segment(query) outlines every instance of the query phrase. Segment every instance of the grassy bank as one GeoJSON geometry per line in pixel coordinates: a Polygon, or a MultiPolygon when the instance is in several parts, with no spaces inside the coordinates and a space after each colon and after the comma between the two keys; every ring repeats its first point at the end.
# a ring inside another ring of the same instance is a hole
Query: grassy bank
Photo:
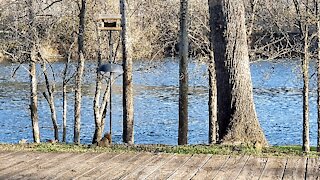
{"type": "Polygon", "coordinates": [[[130,146],[126,145],[114,145],[107,147],[98,147],[87,145],[79,145],[81,146],[70,144],[56,144],[44,143],[42,144],[26,144],[22,145],[18,144],[0,144],[0,151],[28,151],[51,152],[112,152],[140,152],[163,153],[192,154],[204,154],[227,155],[242,155],[267,156],[302,156],[306,155],[311,156],[319,156],[320,154],[316,152],[315,148],[311,148],[311,152],[307,154],[301,151],[301,146],[275,146],[263,148],[257,148],[249,146],[236,146],[214,145],[211,146],[207,145],[197,145],[179,146],[157,145],[134,145],[130,146]]]}

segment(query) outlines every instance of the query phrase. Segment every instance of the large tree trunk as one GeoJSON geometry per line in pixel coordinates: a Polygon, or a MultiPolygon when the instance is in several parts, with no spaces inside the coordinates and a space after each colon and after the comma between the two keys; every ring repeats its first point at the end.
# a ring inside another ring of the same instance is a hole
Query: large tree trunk
{"type": "Polygon", "coordinates": [[[245,13],[243,1],[223,0],[210,0],[209,5],[211,9],[210,16],[212,19],[211,25],[212,33],[212,42],[214,49],[214,58],[216,66],[217,86],[218,121],[219,125],[218,133],[220,142],[227,144],[236,144],[245,143],[265,146],[267,145],[267,141],[261,128],[256,113],[253,98],[252,85],[249,62],[247,39],[245,21],[245,13]]]}
{"type": "Polygon", "coordinates": [[[178,144],[180,145],[184,145],[188,143],[188,34],[187,30],[188,12],[188,0],[181,0],[180,7],[180,47],[179,51],[180,55],[179,72],[179,121],[178,140],[178,144]]]}
{"type": "Polygon", "coordinates": [[[75,105],[74,114],[75,118],[74,123],[74,143],[76,144],[80,144],[80,135],[81,115],[81,111],[82,91],[81,93],[82,85],[82,80],[84,68],[84,60],[85,62],[84,55],[84,40],[85,22],[86,4],[86,0],[82,0],[81,3],[81,7],[79,17],[79,24],[78,45],[78,62],[77,73],[75,79],[75,105]]]}
{"type": "Polygon", "coordinates": [[[132,69],[131,44],[128,40],[127,21],[126,22],[127,12],[127,4],[125,0],[120,0],[120,12],[122,16],[121,23],[122,29],[121,33],[122,47],[123,69],[124,70],[123,77],[123,142],[130,144],[134,143],[134,118],[133,95],[133,90],[132,73],[132,69]]]}
{"type": "Polygon", "coordinates": [[[29,55],[29,67],[30,87],[30,109],[32,125],[33,133],[33,139],[35,143],[40,143],[40,135],[38,115],[38,98],[37,91],[38,93],[37,85],[36,64],[36,46],[34,45],[33,44],[35,40],[34,31],[33,33],[34,19],[34,4],[35,4],[33,0],[30,0],[26,3],[28,3],[29,17],[28,21],[29,20],[28,24],[30,40],[28,46],[29,49],[26,50],[31,50],[29,55]]]}

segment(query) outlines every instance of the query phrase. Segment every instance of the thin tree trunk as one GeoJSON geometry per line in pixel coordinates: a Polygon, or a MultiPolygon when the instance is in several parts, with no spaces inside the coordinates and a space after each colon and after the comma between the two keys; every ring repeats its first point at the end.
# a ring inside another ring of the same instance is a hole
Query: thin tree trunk
{"type": "Polygon", "coordinates": [[[103,118],[101,113],[100,115],[100,102],[101,88],[102,82],[101,84],[102,78],[102,76],[100,72],[99,71],[99,67],[100,67],[102,63],[101,53],[101,49],[100,34],[98,29],[96,25],[97,39],[98,49],[97,54],[98,58],[97,62],[96,79],[96,88],[94,100],[93,105],[94,103],[94,110],[95,126],[95,130],[92,142],[92,144],[94,144],[101,140],[103,132],[101,125],[102,118],[103,118]]]}
{"type": "Polygon", "coordinates": [[[180,48],[179,50],[180,54],[179,75],[179,121],[178,140],[178,144],[180,145],[184,145],[188,143],[188,34],[187,29],[188,29],[187,25],[188,17],[188,0],[181,0],[180,3],[180,48]]]}
{"type": "Polygon", "coordinates": [[[62,138],[62,142],[66,142],[67,130],[67,86],[65,82],[63,82],[63,126],[62,124],[63,131],[62,138]]]}
{"type": "MultiPolygon", "coordinates": [[[[216,77],[216,72],[214,59],[213,44],[212,45],[213,39],[213,34],[211,33],[209,38],[211,43],[210,44],[210,50],[208,66],[209,78],[209,99],[208,103],[209,111],[209,144],[213,144],[217,143],[217,96],[216,77]]],[[[211,28],[213,27],[212,23],[214,23],[213,18],[215,18],[210,16],[213,15],[213,10],[214,10],[212,6],[209,6],[210,23],[209,21],[210,27],[211,28]]],[[[214,32],[214,29],[209,29],[211,30],[211,32],[214,32]]],[[[210,1],[208,0],[208,4],[210,4],[210,1]]]]}
{"type": "Polygon", "coordinates": [[[252,85],[249,62],[247,39],[245,21],[245,11],[243,1],[223,0],[209,0],[209,4],[212,11],[210,11],[212,20],[211,24],[212,34],[213,39],[211,39],[214,49],[214,58],[216,67],[217,85],[217,98],[218,112],[217,114],[219,126],[218,132],[220,142],[226,144],[236,144],[247,143],[259,146],[264,146],[268,144],[259,123],[256,113],[253,98],[252,85]]]}
{"type": "Polygon", "coordinates": [[[51,86],[49,80],[48,76],[45,62],[44,61],[41,65],[43,72],[45,80],[47,90],[48,94],[47,95],[44,91],[43,94],[49,105],[51,113],[51,117],[53,125],[54,131],[54,136],[55,140],[59,141],[58,123],[57,122],[56,111],[54,101],[54,86],[51,86]]]}
{"type": "Polygon", "coordinates": [[[76,144],[80,144],[80,135],[81,115],[81,111],[82,91],[81,93],[82,85],[82,79],[83,75],[85,58],[84,57],[84,40],[85,22],[86,4],[86,0],[82,0],[81,3],[81,7],[79,17],[79,24],[78,45],[78,63],[77,72],[75,80],[75,110],[74,117],[75,115],[74,126],[74,143],[76,144]]]}
{"type": "Polygon", "coordinates": [[[67,77],[69,64],[71,57],[71,47],[72,47],[74,43],[73,42],[69,49],[69,54],[65,63],[65,65],[63,75],[63,82],[62,86],[63,90],[62,94],[63,104],[63,120],[62,127],[63,131],[62,136],[62,142],[66,142],[67,132],[67,111],[68,111],[67,107],[68,103],[67,90],[67,84],[68,82],[67,77]]]}
{"type": "Polygon", "coordinates": [[[302,94],[303,98],[303,121],[302,142],[303,140],[302,149],[303,151],[308,152],[310,151],[310,147],[309,142],[310,144],[309,135],[309,71],[309,49],[308,45],[309,37],[308,19],[309,9],[308,4],[308,0],[306,2],[305,11],[301,8],[300,3],[302,3],[297,0],[293,0],[297,15],[297,21],[298,23],[301,36],[304,42],[304,48],[303,46],[304,55],[301,59],[302,70],[303,76],[303,90],[302,94]],[[304,17],[303,15],[304,12],[304,17]]]}
{"type": "Polygon", "coordinates": [[[252,50],[253,48],[252,35],[254,28],[254,24],[256,16],[257,1],[258,2],[260,0],[250,0],[250,9],[251,7],[250,18],[248,20],[248,26],[247,30],[248,28],[247,35],[247,40],[249,48],[249,57],[254,57],[254,52],[252,50]]]}
{"type": "Polygon", "coordinates": [[[130,144],[134,144],[134,116],[133,95],[133,91],[132,72],[132,68],[131,45],[128,39],[127,23],[126,19],[127,13],[127,4],[125,0],[120,0],[120,12],[122,16],[121,23],[122,29],[121,33],[122,47],[123,69],[124,70],[123,77],[123,142],[130,144]]]}
{"type": "Polygon", "coordinates": [[[38,93],[37,85],[36,64],[36,46],[31,44],[33,44],[35,40],[34,31],[33,33],[34,19],[34,0],[30,0],[26,3],[28,3],[29,13],[29,20],[28,24],[30,39],[29,46],[27,46],[31,49],[29,57],[29,67],[30,87],[30,109],[32,125],[33,133],[33,139],[35,143],[40,143],[40,132],[39,128],[38,109],[38,98],[37,91],[38,93]]]}
{"type": "Polygon", "coordinates": [[[310,151],[309,129],[309,61],[308,38],[308,26],[306,23],[305,27],[304,38],[304,56],[302,61],[303,81],[304,82],[303,89],[303,151],[308,152],[310,151]]]}
{"type": "Polygon", "coordinates": [[[208,69],[209,73],[209,100],[208,104],[209,110],[209,144],[215,144],[217,141],[217,100],[216,77],[215,73],[216,74],[213,56],[213,51],[211,51],[211,55],[210,56],[208,69]]]}
{"type": "Polygon", "coordinates": [[[317,44],[318,44],[317,51],[318,55],[317,60],[317,110],[318,114],[317,121],[318,128],[317,135],[317,152],[320,152],[320,28],[319,5],[319,0],[316,0],[316,7],[317,25],[317,37],[318,35],[317,44]]]}
{"type": "Polygon", "coordinates": [[[81,89],[82,91],[82,79],[84,67],[84,56],[82,50],[79,55],[79,62],[77,70],[78,72],[76,76],[76,82],[75,87],[76,85],[75,92],[75,110],[74,133],[74,143],[76,144],[80,144],[80,135],[81,117],[81,110],[82,94],[81,89]]]}
{"type": "Polygon", "coordinates": [[[63,131],[62,136],[62,142],[66,142],[67,134],[67,115],[68,109],[67,104],[68,106],[67,85],[69,81],[70,81],[72,77],[71,77],[68,79],[67,77],[72,54],[71,52],[75,44],[76,40],[75,36],[74,39],[72,43],[69,48],[68,53],[67,51],[66,56],[67,60],[66,60],[64,69],[63,74],[63,98],[63,120],[62,127],[63,131]]]}
{"type": "MultiPolygon", "coordinates": [[[[40,143],[40,132],[39,128],[38,111],[38,104],[37,85],[36,68],[36,64],[33,60],[35,59],[31,57],[31,61],[29,66],[30,80],[30,87],[31,91],[30,98],[30,107],[32,124],[33,134],[33,139],[35,143],[40,143]]],[[[34,54],[33,52],[31,53],[34,54]]],[[[32,56],[34,55],[30,55],[32,56]]]]}
{"type": "Polygon", "coordinates": [[[215,144],[217,141],[217,100],[216,87],[216,83],[215,68],[213,63],[211,61],[208,69],[209,73],[209,114],[209,144],[215,144]]]}
{"type": "Polygon", "coordinates": [[[250,0],[251,13],[250,16],[248,26],[248,31],[247,35],[248,39],[248,43],[249,45],[251,44],[252,34],[254,26],[255,19],[256,15],[256,7],[258,0],[250,0]]]}

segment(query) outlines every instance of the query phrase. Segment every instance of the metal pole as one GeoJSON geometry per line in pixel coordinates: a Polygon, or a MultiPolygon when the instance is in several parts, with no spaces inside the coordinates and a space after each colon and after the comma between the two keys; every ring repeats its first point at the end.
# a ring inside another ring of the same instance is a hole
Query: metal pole
{"type": "Polygon", "coordinates": [[[109,63],[112,64],[113,62],[112,63],[113,57],[113,46],[112,35],[112,31],[109,31],[109,44],[110,52],[109,59],[109,63]]]}
{"type": "Polygon", "coordinates": [[[110,72],[110,98],[109,96],[110,100],[110,106],[109,104],[110,109],[110,113],[109,111],[110,115],[109,113],[110,121],[110,125],[109,123],[110,129],[110,136],[112,133],[112,72],[110,72]]]}
{"type": "MultiPolygon", "coordinates": [[[[112,140],[112,72],[110,72],[110,89],[109,106],[110,109],[109,113],[110,122],[109,120],[110,135],[112,140]]],[[[112,36],[112,32],[111,30],[109,36],[109,40],[110,56],[109,63],[112,64],[113,54],[113,45],[112,36]]]]}

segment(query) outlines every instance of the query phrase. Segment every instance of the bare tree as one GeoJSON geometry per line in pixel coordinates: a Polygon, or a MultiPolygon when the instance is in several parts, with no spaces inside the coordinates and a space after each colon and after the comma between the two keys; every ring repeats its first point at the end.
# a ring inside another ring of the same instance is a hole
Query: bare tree
{"type": "Polygon", "coordinates": [[[309,61],[310,57],[309,48],[309,27],[310,25],[308,21],[309,21],[309,4],[308,0],[304,3],[298,2],[297,0],[293,0],[296,9],[297,17],[297,22],[299,27],[301,39],[303,40],[303,57],[301,57],[302,68],[303,78],[303,131],[303,135],[302,137],[303,143],[302,147],[303,151],[308,152],[310,151],[309,125],[309,61]]]}
{"type": "Polygon", "coordinates": [[[317,122],[318,127],[317,131],[317,152],[320,152],[320,27],[319,6],[319,0],[315,0],[315,4],[316,14],[315,12],[317,19],[316,17],[317,23],[317,46],[318,44],[317,52],[318,56],[317,57],[317,109],[318,113],[317,122]]]}
{"type": "Polygon", "coordinates": [[[188,143],[188,31],[187,33],[188,28],[187,24],[188,20],[188,0],[181,0],[180,3],[180,44],[179,51],[180,55],[179,68],[179,123],[178,140],[178,144],[180,145],[184,145],[188,143]]]}
{"type": "MultiPolygon", "coordinates": [[[[209,144],[213,144],[217,143],[217,96],[216,77],[216,72],[214,59],[213,44],[212,45],[213,39],[213,33],[210,33],[210,51],[208,63],[209,85],[209,99],[208,103],[209,111],[209,144]]],[[[213,6],[209,6],[209,10],[210,20],[209,24],[212,29],[215,25],[210,25],[215,22],[213,21],[214,17],[211,17],[214,11],[213,6]]],[[[208,0],[208,4],[210,4],[210,0],[208,0]]],[[[214,28],[209,31],[214,31],[214,28]]]]}
{"type": "Polygon", "coordinates": [[[59,141],[59,131],[58,124],[57,120],[56,111],[54,100],[55,85],[50,83],[47,71],[46,62],[43,58],[41,65],[43,73],[45,80],[46,87],[47,93],[45,92],[43,92],[43,94],[45,98],[49,105],[51,113],[51,117],[53,125],[54,131],[54,136],[55,140],[59,141]]]}
{"type": "Polygon", "coordinates": [[[217,96],[219,133],[219,139],[221,143],[232,144],[246,143],[264,146],[268,144],[259,123],[256,113],[253,98],[252,85],[250,72],[245,19],[245,13],[243,1],[221,0],[210,0],[209,4],[211,11],[210,10],[211,24],[212,42],[214,49],[214,58],[216,67],[217,83],[217,96]]]}
{"type": "Polygon", "coordinates": [[[78,43],[78,60],[77,73],[75,77],[75,107],[74,112],[75,110],[74,117],[74,143],[76,144],[80,144],[80,136],[81,116],[81,111],[82,91],[81,93],[82,85],[82,78],[83,76],[85,59],[84,54],[84,42],[85,24],[86,4],[86,0],[81,0],[81,4],[79,1],[78,4],[80,10],[79,17],[79,22],[78,43]]]}
{"type": "Polygon", "coordinates": [[[28,6],[28,33],[30,37],[29,43],[28,44],[31,51],[29,55],[29,64],[30,84],[30,107],[31,117],[33,132],[33,139],[35,143],[40,143],[40,137],[38,113],[38,98],[37,91],[38,93],[37,84],[36,65],[37,57],[36,59],[37,53],[36,46],[34,43],[35,39],[34,32],[34,26],[35,16],[34,7],[35,3],[34,0],[29,0],[28,2],[27,0],[28,6]]]}
{"type": "MultiPolygon", "coordinates": [[[[97,53],[98,61],[97,59],[96,79],[96,88],[94,102],[94,112],[95,126],[95,130],[92,142],[92,144],[98,143],[102,138],[102,135],[104,130],[106,113],[106,109],[108,102],[111,88],[110,90],[109,82],[106,83],[107,85],[102,97],[102,101],[100,104],[100,100],[102,88],[102,83],[103,77],[99,71],[99,67],[100,67],[102,63],[102,59],[100,33],[96,25],[97,40],[98,48],[97,53]]],[[[107,80],[111,81],[111,78],[107,80]]],[[[111,139],[111,135],[110,133],[110,137],[111,139]]]]}
{"type": "Polygon", "coordinates": [[[62,126],[63,131],[62,134],[62,142],[66,142],[67,134],[67,111],[68,113],[67,107],[68,103],[67,92],[68,94],[67,88],[69,81],[74,77],[72,76],[68,78],[69,67],[71,59],[72,53],[72,49],[74,45],[75,41],[74,39],[70,46],[68,51],[64,51],[68,53],[66,53],[66,59],[64,68],[63,73],[62,91],[63,109],[62,126]]]}
{"type": "Polygon", "coordinates": [[[122,29],[121,34],[122,49],[123,67],[124,72],[123,75],[123,140],[125,143],[132,144],[134,143],[134,119],[133,98],[133,93],[132,70],[132,47],[130,41],[127,39],[129,38],[128,33],[129,32],[127,28],[127,2],[124,0],[120,0],[121,25],[122,29]]]}
{"type": "Polygon", "coordinates": [[[208,69],[209,75],[209,99],[208,103],[209,111],[209,144],[215,144],[217,141],[217,96],[216,77],[216,73],[214,61],[214,55],[212,50],[209,57],[208,69]]]}

